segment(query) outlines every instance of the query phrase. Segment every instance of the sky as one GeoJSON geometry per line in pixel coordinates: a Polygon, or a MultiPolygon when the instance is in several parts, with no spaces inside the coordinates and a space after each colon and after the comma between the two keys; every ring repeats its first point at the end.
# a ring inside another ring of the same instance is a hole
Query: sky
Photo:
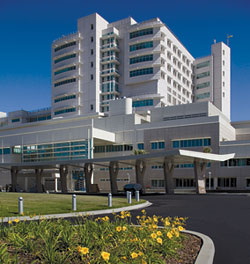
{"type": "Polygon", "coordinates": [[[51,45],[54,40],[60,37],[77,31],[77,19],[84,16],[97,12],[108,21],[112,22],[130,16],[138,22],[157,17],[167,25],[195,58],[209,55],[215,38],[217,42],[226,41],[227,34],[234,36],[230,40],[232,74],[231,97],[232,121],[250,120],[250,0],[138,0],[46,0],[0,0],[0,112],[9,112],[22,109],[29,111],[50,106],[51,84],[51,45]]]}

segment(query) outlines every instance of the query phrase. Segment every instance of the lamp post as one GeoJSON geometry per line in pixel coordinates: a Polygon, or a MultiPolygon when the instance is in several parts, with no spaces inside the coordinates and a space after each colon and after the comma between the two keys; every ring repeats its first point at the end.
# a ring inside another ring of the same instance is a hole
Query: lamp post
{"type": "Polygon", "coordinates": [[[210,171],[208,172],[209,176],[209,191],[211,188],[211,172],[210,171]]]}

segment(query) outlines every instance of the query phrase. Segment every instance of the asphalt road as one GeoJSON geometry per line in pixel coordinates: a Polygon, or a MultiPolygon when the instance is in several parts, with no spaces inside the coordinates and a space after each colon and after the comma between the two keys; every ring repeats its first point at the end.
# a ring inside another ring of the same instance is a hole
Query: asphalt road
{"type": "MultiPolygon", "coordinates": [[[[250,197],[246,194],[220,194],[192,195],[187,194],[185,195],[155,195],[143,196],[142,198],[149,201],[154,204],[146,209],[148,215],[160,215],[164,217],[169,216],[177,216],[188,217],[186,229],[199,232],[209,236],[213,241],[215,245],[215,253],[214,264],[250,264],[250,197]]],[[[131,212],[134,217],[139,214],[140,210],[131,212]]]]}

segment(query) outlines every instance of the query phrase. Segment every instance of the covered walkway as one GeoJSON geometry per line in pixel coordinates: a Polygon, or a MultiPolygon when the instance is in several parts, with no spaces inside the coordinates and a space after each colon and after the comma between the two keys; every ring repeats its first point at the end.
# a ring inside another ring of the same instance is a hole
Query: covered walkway
{"type": "Polygon", "coordinates": [[[0,163],[0,168],[10,170],[11,172],[11,182],[13,191],[16,191],[17,187],[17,178],[19,173],[23,170],[32,170],[35,172],[36,180],[36,186],[37,192],[42,192],[42,180],[44,169],[54,169],[60,172],[61,187],[62,193],[67,193],[68,170],[69,166],[83,169],[85,174],[86,188],[87,193],[93,192],[93,184],[90,184],[94,166],[107,167],[109,168],[110,183],[110,187],[112,194],[117,193],[118,189],[117,184],[117,178],[119,171],[119,164],[124,164],[132,166],[135,168],[136,176],[136,182],[142,185],[143,190],[145,191],[144,178],[147,165],[153,162],[163,166],[165,187],[166,194],[172,194],[174,189],[173,178],[175,165],[182,163],[194,163],[194,176],[196,184],[196,194],[206,194],[205,183],[206,178],[205,173],[208,162],[220,162],[234,158],[235,153],[221,155],[219,154],[215,154],[178,149],[180,150],[177,150],[145,154],[113,157],[88,159],[54,161],[38,162],[12,163],[0,163]]]}

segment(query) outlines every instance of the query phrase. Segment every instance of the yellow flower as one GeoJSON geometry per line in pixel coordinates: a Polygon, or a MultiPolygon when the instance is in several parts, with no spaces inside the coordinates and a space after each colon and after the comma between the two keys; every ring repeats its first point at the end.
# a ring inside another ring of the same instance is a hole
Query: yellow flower
{"type": "Polygon", "coordinates": [[[123,229],[121,228],[123,227],[119,226],[117,228],[116,226],[116,231],[119,232],[123,229]]]}
{"type": "Polygon", "coordinates": [[[142,264],[147,264],[147,262],[146,261],[142,259],[142,264]]]}
{"type": "Polygon", "coordinates": [[[110,253],[103,251],[101,253],[102,258],[106,261],[109,260],[110,254],[110,253]]]}
{"type": "Polygon", "coordinates": [[[159,236],[163,236],[162,235],[161,231],[157,231],[157,235],[159,236]]]}
{"type": "Polygon", "coordinates": [[[140,218],[139,214],[136,218],[139,219],[140,219],[140,218]]]}
{"type": "Polygon", "coordinates": [[[176,238],[177,237],[179,237],[179,232],[177,230],[175,233],[176,238]]]}
{"type": "Polygon", "coordinates": [[[178,226],[178,230],[181,231],[185,230],[184,229],[182,226],[178,226]]]}
{"type": "Polygon", "coordinates": [[[88,254],[89,253],[89,249],[87,247],[83,247],[79,246],[77,248],[78,252],[84,255],[88,254]]]}
{"type": "Polygon", "coordinates": [[[169,233],[168,231],[167,235],[170,240],[173,236],[170,231],[169,233]]]}
{"type": "Polygon", "coordinates": [[[155,233],[152,233],[151,236],[154,240],[157,236],[155,233]]]}
{"type": "Polygon", "coordinates": [[[10,220],[9,219],[8,224],[12,224],[12,221],[10,220]]]}
{"type": "Polygon", "coordinates": [[[161,238],[157,238],[157,242],[162,245],[162,239],[161,238]]]}
{"type": "Polygon", "coordinates": [[[140,250],[138,254],[140,256],[142,256],[143,254],[140,250]]]}
{"type": "Polygon", "coordinates": [[[134,252],[132,253],[131,254],[132,259],[134,259],[138,257],[138,254],[134,252]]]}
{"type": "Polygon", "coordinates": [[[20,221],[17,217],[15,220],[14,218],[14,222],[17,223],[20,221]]]}
{"type": "Polygon", "coordinates": [[[146,211],[144,209],[140,211],[143,213],[144,215],[146,211]]]}
{"type": "Polygon", "coordinates": [[[128,257],[124,256],[120,258],[126,260],[127,258],[128,257]]]}
{"type": "Polygon", "coordinates": [[[152,226],[155,230],[157,227],[157,225],[152,225],[152,226]]]}
{"type": "Polygon", "coordinates": [[[126,231],[127,230],[126,226],[124,226],[122,227],[123,231],[126,231]]]}
{"type": "Polygon", "coordinates": [[[167,220],[166,219],[165,224],[166,226],[170,226],[170,222],[167,220]]]}

